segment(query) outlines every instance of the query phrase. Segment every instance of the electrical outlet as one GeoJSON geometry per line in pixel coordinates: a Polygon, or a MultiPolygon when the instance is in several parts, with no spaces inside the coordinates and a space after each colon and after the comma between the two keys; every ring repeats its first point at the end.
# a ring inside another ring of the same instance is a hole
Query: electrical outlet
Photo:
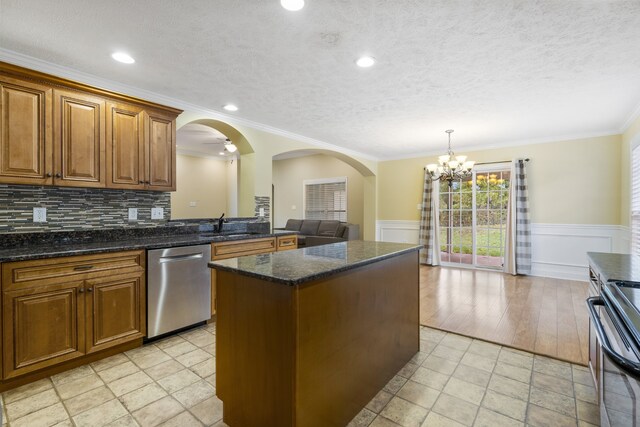
{"type": "Polygon", "coordinates": [[[197,206],[197,202],[195,201],[191,201],[189,204],[190,207],[195,207],[197,206]]]}
{"type": "Polygon", "coordinates": [[[296,210],[297,209],[296,205],[292,205],[291,208],[291,210],[296,210]]]}
{"type": "Polygon", "coordinates": [[[164,216],[163,209],[164,208],[152,208],[151,211],[151,219],[163,219],[163,214],[164,216]]]}
{"type": "Polygon", "coordinates": [[[263,208],[259,208],[259,215],[260,217],[264,217],[265,215],[265,209],[263,208]]]}
{"type": "Polygon", "coordinates": [[[128,220],[131,221],[136,221],[138,218],[138,209],[136,208],[129,208],[128,211],[128,220]]]}
{"type": "Polygon", "coordinates": [[[34,207],[33,210],[33,222],[47,222],[46,219],[46,213],[47,209],[43,207],[38,208],[34,207]]]}
{"type": "Polygon", "coordinates": [[[422,208],[422,204],[417,204],[417,210],[421,210],[422,208]]]}

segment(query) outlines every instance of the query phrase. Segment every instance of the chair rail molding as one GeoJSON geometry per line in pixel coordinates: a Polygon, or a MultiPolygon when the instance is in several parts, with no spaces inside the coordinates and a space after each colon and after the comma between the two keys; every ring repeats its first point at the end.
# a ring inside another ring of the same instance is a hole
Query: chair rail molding
{"type": "MultiPolygon", "coordinates": [[[[631,232],[629,227],[616,225],[532,223],[532,275],[545,277],[585,281],[588,277],[588,269],[587,252],[600,252],[629,253],[631,232]]],[[[418,243],[419,227],[419,221],[411,220],[377,220],[376,225],[376,240],[403,243],[418,243]]]]}

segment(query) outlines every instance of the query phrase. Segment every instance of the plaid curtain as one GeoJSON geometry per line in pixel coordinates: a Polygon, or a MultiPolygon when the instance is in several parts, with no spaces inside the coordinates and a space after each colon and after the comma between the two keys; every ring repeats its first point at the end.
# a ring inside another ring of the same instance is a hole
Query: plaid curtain
{"type": "Polygon", "coordinates": [[[511,170],[511,185],[509,195],[507,228],[506,235],[504,271],[513,275],[520,274],[531,274],[531,229],[529,213],[528,187],[526,173],[526,162],[522,160],[514,160],[511,170]]]}
{"type": "Polygon", "coordinates": [[[419,244],[424,247],[420,251],[420,263],[435,266],[440,265],[439,222],[439,189],[438,184],[433,182],[429,173],[425,170],[423,195],[419,236],[419,244]]]}

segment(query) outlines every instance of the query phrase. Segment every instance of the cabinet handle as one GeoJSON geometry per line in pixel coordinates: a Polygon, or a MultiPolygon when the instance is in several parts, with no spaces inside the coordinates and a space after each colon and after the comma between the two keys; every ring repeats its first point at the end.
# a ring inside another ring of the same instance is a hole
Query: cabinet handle
{"type": "Polygon", "coordinates": [[[144,184],[144,181],[140,180],[139,183],[140,184],[144,184]]]}
{"type": "Polygon", "coordinates": [[[91,287],[87,288],[87,292],[91,293],[92,291],[93,293],[93,289],[94,288],[91,287]]]}
{"type": "Polygon", "coordinates": [[[84,292],[84,288],[79,288],[78,291],[79,293],[83,293],[84,292]]]}
{"type": "Polygon", "coordinates": [[[145,181],[145,184],[149,185],[150,183],[150,181],[145,181]]]}
{"type": "Polygon", "coordinates": [[[61,178],[61,174],[60,173],[56,173],[55,176],[57,178],[61,178]]]}
{"type": "Polygon", "coordinates": [[[49,171],[46,175],[46,177],[52,177],[52,173],[50,172],[49,171]]]}
{"type": "Polygon", "coordinates": [[[84,271],[89,270],[93,268],[93,265],[85,265],[81,266],[78,266],[74,267],[74,271],[84,271]]]}

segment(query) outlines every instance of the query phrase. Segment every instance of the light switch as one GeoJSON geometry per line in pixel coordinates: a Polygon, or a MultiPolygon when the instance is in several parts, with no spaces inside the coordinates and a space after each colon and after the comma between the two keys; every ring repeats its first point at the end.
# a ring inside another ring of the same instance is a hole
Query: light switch
{"type": "Polygon", "coordinates": [[[163,208],[152,208],[151,211],[151,219],[163,219],[163,208]]]}
{"type": "Polygon", "coordinates": [[[265,209],[263,208],[259,208],[259,215],[260,217],[264,217],[265,215],[265,209]]]}
{"type": "Polygon", "coordinates": [[[138,216],[138,209],[136,208],[129,208],[128,211],[128,220],[131,221],[136,221],[138,216]]]}
{"type": "Polygon", "coordinates": [[[421,210],[422,208],[422,204],[417,204],[417,210],[421,210]]]}
{"type": "Polygon", "coordinates": [[[197,202],[195,201],[191,201],[189,204],[190,207],[195,207],[197,206],[197,202]]]}

